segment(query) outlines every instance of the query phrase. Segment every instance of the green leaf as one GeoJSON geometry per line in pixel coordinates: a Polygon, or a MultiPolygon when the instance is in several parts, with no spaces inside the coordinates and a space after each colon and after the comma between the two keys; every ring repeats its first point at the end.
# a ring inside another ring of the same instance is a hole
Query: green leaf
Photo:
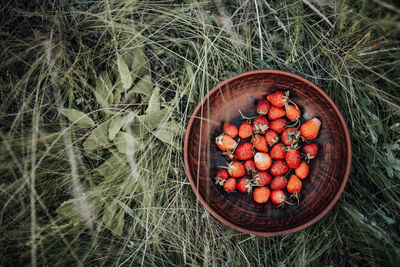
{"type": "Polygon", "coordinates": [[[112,203],[108,205],[106,205],[102,219],[103,222],[105,226],[110,230],[113,224],[113,219],[114,219],[117,206],[114,202],[110,202],[112,203]]]}
{"type": "Polygon", "coordinates": [[[113,152],[113,155],[110,157],[94,170],[96,171],[105,178],[108,178],[114,175],[116,175],[116,173],[125,171],[125,169],[130,167],[127,164],[126,157],[125,155],[117,152],[113,152]]]}
{"type": "Polygon", "coordinates": [[[125,124],[126,116],[122,115],[117,115],[111,119],[109,127],[109,140],[112,141],[123,126],[125,124]]]}
{"type": "Polygon", "coordinates": [[[168,115],[170,111],[170,110],[166,108],[161,110],[147,114],[139,116],[137,116],[134,123],[133,124],[134,128],[142,125],[149,131],[151,131],[158,127],[164,120],[168,115]]]}
{"type": "Polygon", "coordinates": [[[114,95],[114,102],[112,103],[116,104],[120,104],[121,100],[121,92],[117,91],[116,91],[114,95]]]}
{"type": "Polygon", "coordinates": [[[96,98],[99,103],[102,107],[107,107],[110,105],[109,104],[113,103],[113,86],[110,78],[107,72],[104,71],[97,77],[96,82],[95,94],[97,94],[96,98]]]}
{"type": "Polygon", "coordinates": [[[180,126],[174,121],[170,121],[162,125],[161,125],[155,133],[155,136],[160,140],[163,142],[172,146],[176,146],[176,142],[174,141],[174,137],[178,134],[180,130],[180,126]]]}
{"type": "Polygon", "coordinates": [[[130,150],[127,149],[134,149],[134,151],[141,149],[137,141],[135,141],[134,137],[125,132],[121,132],[121,130],[116,136],[113,141],[117,148],[118,152],[125,154],[130,150]]]}
{"type": "Polygon", "coordinates": [[[149,70],[148,61],[145,56],[141,48],[136,48],[130,53],[133,57],[131,65],[132,75],[134,80],[139,77],[139,78],[149,73],[149,70]]]}
{"type": "Polygon", "coordinates": [[[62,111],[63,115],[67,117],[69,121],[74,122],[78,125],[91,127],[95,125],[94,121],[87,115],[84,113],[78,110],[74,109],[68,109],[64,108],[60,111],[62,111]]]}
{"type": "Polygon", "coordinates": [[[109,125],[110,123],[111,122],[107,121],[98,126],[98,127],[94,129],[88,137],[83,144],[84,149],[86,152],[90,152],[96,149],[103,147],[107,147],[111,146],[108,136],[109,125]]]}
{"type": "Polygon", "coordinates": [[[147,109],[146,110],[146,114],[149,114],[153,112],[157,112],[160,111],[160,89],[157,85],[157,87],[155,87],[150,97],[147,109]]]}
{"type": "Polygon", "coordinates": [[[124,211],[121,209],[117,216],[116,215],[115,222],[116,220],[114,227],[112,228],[111,229],[115,235],[121,236],[123,232],[124,224],[124,211]]]}
{"type": "Polygon", "coordinates": [[[131,74],[127,65],[124,60],[120,54],[117,54],[117,63],[120,76],[123,87],[123,88],[128,89],[132,86],[133,81],[132,80],[131,74]]]}
{"type": "Polygon", "coordinates": [[[153,86],[150,75],[145,75],[141,80],[137,82],[133,88],[130,90],[134,92],[143,94],[147,96],[150,96],[153,90],[153,86]]]}

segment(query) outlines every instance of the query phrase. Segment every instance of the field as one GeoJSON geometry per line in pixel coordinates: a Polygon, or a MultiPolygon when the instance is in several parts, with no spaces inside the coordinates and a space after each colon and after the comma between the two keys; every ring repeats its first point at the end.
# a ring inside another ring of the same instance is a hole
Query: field
{"type": "Polygon", "coordinates": [[[69,1],[4,1],[0,10],[0,266],[172,266],[222,266],[392,266],[400,264],[400,7],[396,0],[290,1],[241,0],[237,1],[152,1],[73,0],[69,1]],[[247,235],[228,228],[210,215],[196,199],[184,171],[182,145],[188,120],[196,105],[209,90],[221,81],[236,74],[255,69],[278,69],[293,72],[317,84],[335,101],[346,120],[351,135],[353,162],[348,184],[340,200],[324,218],[300,232],[272,238],[247,235]]]}

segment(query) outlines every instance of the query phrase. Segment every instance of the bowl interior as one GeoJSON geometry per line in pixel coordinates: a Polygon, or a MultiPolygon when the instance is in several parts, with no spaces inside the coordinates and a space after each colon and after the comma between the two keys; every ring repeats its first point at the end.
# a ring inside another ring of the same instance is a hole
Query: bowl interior
{"type": "Polygon", "coordinates": [[[204,206],[216,217],[224,223],[240,231],[260,235],[270,235],[293,232],[309,225],[324,215],[332,206],[342,192],[348,176],[350,157],[350,147],[347,130],[343,120],[331,100],[311,83],[294,75],[281,72],[258,71],[236,76],[218,85],[199,105],[192,116],[186,135],[185,148],[185,159],[186,171],[194,191],[204,206]],[[252,195],[243,194],[238,192],[228,194],[221,187],[216,185],[213,178],[219,166],[226,166],[228,162],[216,146],[215,139],[222,131],[222,123],[226,121],[232,122],[239,126],[242,121],[239,110],[246,116],[254,116],[257,102],[270,93],[278,90],[289,90],[291,98],[300,107],[302,114],[301,122],[313,117],[318,117],[322,122],[319,136],[315,141],[319,146],[319,154],[316,159],[311,160],[309,177],[303,180],[303,187],[299,206],[285,206],[285,208],[276,208],[270,201],[265,205],[255,203],[252,199],[252,195]]]}

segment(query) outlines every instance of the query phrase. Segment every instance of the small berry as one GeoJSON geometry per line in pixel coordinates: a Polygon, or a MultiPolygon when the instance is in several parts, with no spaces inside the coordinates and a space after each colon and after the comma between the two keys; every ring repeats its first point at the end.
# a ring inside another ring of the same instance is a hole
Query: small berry
{"type": "Polygon", "coordinates": [[[271,175],[275,176],[284,175],[289,169],[286,163],[282,160],[278,160],[274,161],[270,169],[270,171],[271,175]]]}
{"type": "Polygon", "coordinates": [[[260,135],[254,135],[252,139],[252,143],[255,149],[260,152],[268,152],[268,145],[266,140],[264,136],[260,135]]]}
{"type": "Polygon", "coordinates": [[[277,92],[270,94],[267,96],[267,100],[274,106],[280,108],[282,107],[287,103],[288,99],[288,93],[285,94],[283,91],[277,91],[277,92]]]}
{"type": "Polygon", "coordinates": [[[268,200],[270,196],[270,190],[266,187],[259,187],[254,190],[253,197],[254,201],[260,204],[266,203],[268,200]]]}
{"type": "Polygon", "coordinates": [[[261,100],[258,104],[256,108],[258,114],[260,115],[264,115],[268,114],[268,112],[270,108],[270,104],[267,100],[263,99],[264,100],[261,100]]]}
{"type": "Polygon", "coordinates": [[[297,168],[301,161],[301,158],[300,153],[297,149],[293,148],[289,148],[286,152],[285,159],[288,167],[292,169],[293,169],[297,168]]]}
{"type": "Polygon", "coordinates": [[[270,185],[270,189],[273,190],[280,190],[285,188],[287,184],[287,179],[283,176],[277,176],[273,178],[270,185]]]}
{"type": "Polygon", "coordinates": [[[254,157],[254,161],[257,169],[261,171],[265,171],[269,169],[272,163],[272,160],[269,154],[261,152],[257,152],[254,157]]]}
{"type": "Polygon", "coordinates": [[[257,186],[261,186],[270,184],[272,178],[271,175],[264,171],[259,171],[253,176],[255,185],[257,186]]]}
{"type": "Polygon", "coordinates": [[[242,163],[241,163],[237,161],[230,163],[228,166],[228,172],[231,177],[236,178],[240,178],[244,176],[245,174],[245,168],[242,163]]]}
{"type": "Polygon", "coordinates": [[[270,197],[272,202],[277,205],[282,207],[285,203],[287,198],[285,194],[282,190],[273,190],[270,197]]]}
{"type": "Polygon", "coordinates": [[[282,118],[283,119],[278,119],[271,121],[270,121],[269,125],[269,129],[273,130],[278,133],[281,134],[284,130],[286,128],[287,124],[286,120],[282,118]]]}
{"type": "Polygon", "coordinates": [[[232,137],[223,134],[223,135],[218,136],[216,139],[216,143],[219,149],[223,151],[231,151],[235,149],[237,145],[237,143],[232,137]]]}
{"type": "Polygon", "coordinates": [[[302,183],[300,179],[295,175],[291,175],[288,182],[286,188],[287,186],[287,191],[290,193],[295,194],[300,192],[302,187],[302,183]]]}
{"type": "Polygon", "coordinates": [[[268,119],[271,120],[275,120],[284,117],[286,115],[286,111],[282,108],[277,108],[279,107],[272,106],[269,111],[268,114],[268,119]]]}
{"type": "Polygon", "coordinates": [[[275,144],[279,141],[279,137],[278,133],[273,130],[269,129],[270,130],[267,130],[264,136],[266,140],[268,145],[271,146],[275,144]]]}
{"type": "Polygon", "coordinates": [[[234,191],[236,187],[236,183],[237,183],[235,178],[230,178],[226,180],[224,184],[224,190],[228,192],[232,192],[234,191]]]}
{"type": "Polygon", "coordinates": [[[291,127],[286,129],[285,129],[281,137],[283,143],[288,146],[296,143],[299,142],[300,136],[300,132],[298,129],[291,127]]]}
{"type": "Polygon", "coordinates": [[[244,165],[246,172],[246,174],[250,175],[250,173],[251,175],[254,171],[255,173],[256,167],[253,159],[249,159],[245,161],[243,165],[244,165]]]}
{"type": "Polygon", "coordinates": [[[301,134],[305,139],[315,139],[318,135],[320,129],[321,123],[321,122],[318,118],[314,118],[302,124],[300,128],[301,134]]]}
{"type": "Polygon", "coordinates": [[[318,153],[318,145],[314,143],[310,144],[307,144],[302,147],[302,152],[306,154],[306,159],[311,159],[315,158],[318,153]]]}
{"type": "Polygon", "coordinates": [[[238,160],[246,160],[250,159],[254,157],[254,153],[252,144],[250,143],[243,143],[237,147],[235,151],[235,155],[238,160]]]}
{"type": "Polygon", "coordinates": [[[223,130],[225,134],[233,138],[235,138],[236,137],[238,133],[238,129],[237,126],[231,123],[227,122],[226,121],[223,125],[223,130]]]}
{"type": "Polygon", "coordinates": [[[299,164],[299,166],[295,169],[295,173],[298,178],[303,179],[307,177],[309,173],[309,167],[307,163],[303,161],[299,164]]]}
{"type": "Polygon", "coordinates": [[[269,127],[267,118],[265,116],[261,116],[261,115],[254,119],[253,126],[253,130],[255,134],[264,134],[265,132],[269,127]]]}
{"type": "Polygon", "coordinates": [[[286,109],[285,107],[286,117],[291,121],[295,121],[299,119],[301,114],[299,109],[296,106],[292,105],[287,105],[286,109]]]}
{"type": "Polygon", "coordinates": [[[277,143],[279,144],[276,144],[271,148],[270,155],[272,159],[285,159],[286,152],[285,150],[285,146],[281,143],[277,143]]]}
{"type": "Polygon", "coordinates": [[[252,136],[253,132],[253,127],[250,123],[246,122],[243,122],[239,128],[239,129],[238,133],[239,137],[244,139],[249,137],[252,136]]]}
{"type": "Polygon", "coordinates": [[[226,169],[219,169],[216,174],[215,180],[216,178],[216,183],[217,185],[221,185],[221,187],[224,183],[229,177],[229,175],[226,169]]]}
{"type": "Polygon", "coordinates": [[[237,190],[243,193],[251,193],[252,189],[252,186],[250,180],[247,178],[243,178],[238,181],[240,182],[237,182],[236,187],[237,190]]]}

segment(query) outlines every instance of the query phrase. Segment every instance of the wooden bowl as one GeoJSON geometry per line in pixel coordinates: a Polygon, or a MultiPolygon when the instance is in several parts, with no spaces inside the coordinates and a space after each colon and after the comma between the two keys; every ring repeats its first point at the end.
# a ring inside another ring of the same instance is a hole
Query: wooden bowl
{"type": "Polygon", "coordinates": [[[344,189],[348,178],[351,164],[351,147],[349,135],[344,119],[330,97],[314,84],[307,80],[298,76],[287,72],[274,70],[260,70],[243,73],[222,82],[212,89],[198,105],[190,119],[185,136],[184,147],[184,155],[185,169],[192,188],[199,200],[210,213],[223,223],[241,232],[263,236],[270,236],[286,234],[300,230],[312,224],[324,216],[338,200],[344,189]],[[300,205],[291,206],[287,205],[283,208],[278,208],[269,201],[265,204],[258,204],[252,200],[252,195],[235,192],[229,194],[215,184],[214,177],[219,166],[226,166],[228,162],[216,146],[215,139],[222,131],[222,123],[227,121],[232,122],[239,126],[241,122],[240,110],[245,116],[254,116],[257,102],[262,99],[268,94],[277,90],[290,91],[290,96],[300,108],[302,113],[301,122],[316,116],[323,122],[318,137],[315,141],[319,146],[319,155],[310,162],[310,174],[303,182],[300,205]]]}

